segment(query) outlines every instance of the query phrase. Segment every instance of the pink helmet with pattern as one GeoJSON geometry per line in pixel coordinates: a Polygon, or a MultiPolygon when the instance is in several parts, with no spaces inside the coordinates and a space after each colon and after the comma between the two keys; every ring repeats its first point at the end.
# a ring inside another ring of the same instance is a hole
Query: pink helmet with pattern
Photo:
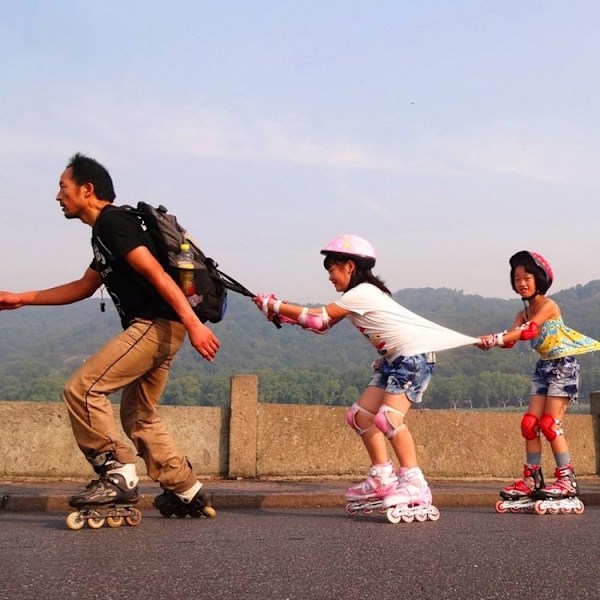
{"type": "Polygon", "coordinates": [[[513,278],[515,268],[520,265],[529,268],[534,267],[537,272],[533,272],[536,280],[537,292],[541,294],[545,294],[552,284],[554,277],[552,269],[547,260],[540,254],[536,252],[523,250],[518,252],[512,256],[509,260],[511,268],[511,286],[515,289],[513,278]]]}
{"type": "Polygon", "coordinates": [[[327,246],[320,251],[322,255],[335,254],[362,259],[362,263],[368,268],[372,268],[375,264],[376,260],[376,255],[373,246],[365,239],[355,235],[348,234],[344,234],[334,238],[327,246]]]}

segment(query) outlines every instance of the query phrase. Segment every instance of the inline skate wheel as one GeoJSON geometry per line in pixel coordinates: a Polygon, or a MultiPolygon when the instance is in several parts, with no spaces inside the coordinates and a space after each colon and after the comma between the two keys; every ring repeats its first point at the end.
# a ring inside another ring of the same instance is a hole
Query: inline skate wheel
{"type": "Polygon", "coordinates": [[[92,517],[88,518],[87,523],[88,527],[92,529],[97,529],[102,528],[105,522],[105,519],[101,517],[92,517]]]}
{"type": "Polygon", "coordinates": [[[504,501],[500,500],[496,502],[495,508],[496,512],[503,514],[507,512],[507,508],[504,505],[504,501]]]}
{"type": "Polygon", "coordinates": [[[355,516],[357,515],[359,511],[355,508],[353,504],[347,504],[345,508],[347,514],[351,516],[355,516]]]}
{"type": "Polygon", "coordinates": [[[106,524],[111,528],[117,528],[122,526],[124,520],[122,516],[108,516],[106,519],[106,524]]]}
{"type": "Polygon", "coordinates": [[[573,512],[578,515],[581,515],[584,511],[584,507],[583,503],[581,503],[573,509],[573,512]]]}
{"type": "Polygon", "coordinates": [[[215,509],[213,507],[209,506],[205,506],[202,510],[203,514],[207,517],[210,518],[214,518],[217,514],[215,509]]]}
{"type": "Polygon", "coordinates": [[[66,524],[69,529],[74,531],[82,529],[85,524],[85,520],[79,517],[79,512],[72,512],[67,516],[66,520],[66,524]]]}
{"type": "Polygon", "coordinates": [[[398,524],[401,520],[401,516],[395,512],[395,508],[391,506],[387,511],[386,515],[389,522],[393,524],[398,524]]]}
{"type": "Polygon", "coordinates": [[[126,524],[130,526],[138,526],[142,519],[142,514],[140,510],[136,508],[134,509],[133,510],[134,514],[132,515],[128,515],[124,517],[125,521],[126,524]]]}
{"type": "Polygon", "coordinates": [[[552,515],[555,515],[559,513],[560,511],[561,510],[557,507],[553,506],[549,508],[548,509],[548,513],[552,515]]]}
{"type": "Polygon", "coordinates": [[[543,507],[543,501],[539,500],[534,504],[534,509],[537,514],[542,515],[546,514],[547,510],[547,509],[543,507]]]}
{"type": "Polygon", "coordinates": [[[413,522],[415,517],[411,514],[412,515],[402,515],[401,520],[406,523],[411,523],[413,522]]]}
{"type": "Polygon", "coordinates": [[[415,517],[416,521],[421,522],[425,522],[428,518],[427,514],[423,513],[419,513],[415,515],[415,517]]]}
{"type": "Polygon", "coordinates": [[[440,517],[440,513],[437,507],[432,507],[431,511],[428,515],[429,520],[433,521],[437,521],[440,517]]]}

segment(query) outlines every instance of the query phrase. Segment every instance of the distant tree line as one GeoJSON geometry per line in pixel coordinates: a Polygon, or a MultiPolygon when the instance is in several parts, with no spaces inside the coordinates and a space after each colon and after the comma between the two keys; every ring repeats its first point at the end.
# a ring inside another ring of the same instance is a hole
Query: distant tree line
{"type": "MultiPolygon", "coordinates": [[[[317,336],[288,325],[278,331],[264,319],[248,299],[231,293],[228,312],[223,322],[212,326],[222,342],[218,358],[211,364],[202,361],[187,343],[176,358],[163,399],[163,404],[225,406],[229,403],[230,377],[235,374],[250,373],[259,376],[259,397],[262,402],[298,404],[317,404],[347,406],[357,399],[370,378],[370,364],[377,356],[349,323],[342,323],[326,335],[317,336]]],[[[64,307],[30,307],[2,314],[0,324],[0,400],[59,401],[63,383],[80,363],[120,329],[114,309],[101,314],[95,299],[64,307]]],[[[462,348],[439,353],[433,379],[424,397],[422,408],[503,409],[524,407],[528,402],[530,379],[537,356],[526,343],[519,343],[514,349],[483,352],[475,348],[462,348]]],[[[444,325],[471,335],[500,331],[510,326],[521,301],[482,298],[451,289],[402,289],[394,295],[403,306],[444,325]]],[[[600,340],[600,280],[555,294],[568,325],[600,340]]],[[[580,402],[587,403],[591,392],[600,389],[600,352],[578,356],[582,369],[580,402]]]]}

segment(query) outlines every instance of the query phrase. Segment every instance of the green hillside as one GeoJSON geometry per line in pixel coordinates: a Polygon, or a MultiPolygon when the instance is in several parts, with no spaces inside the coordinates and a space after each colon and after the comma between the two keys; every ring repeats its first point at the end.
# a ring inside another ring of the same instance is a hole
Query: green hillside
{"type": "MultiPolygon", "coordinates": [[[[312,403],[347,405],[356,399],[369,378],[369,365],[377,357],[369,344],[347,323],[342,323],[325,335],[316,335],[285,325],[280,331],[267,322],[248,298],[230,293],[228,310],[224,322],[212,326],[223,344],[217,358],[211,365],[201,360],[187,343],[176,359],[163,401],[167,404],[227,405],[230,379],[233,374],[250,373],[259,375],[261,402],[312,403]]],[[[92,299],[75,305],[60,307],[29,307],[14,311],[5,311],[0,316],[0,398],[5,400],[57,401],[66,377],[95,349],[119,330],[119,323],[112,305],[100,313],[98,300],[92,299]]],[[[474,348],[463,348],[439,353],[436,373],[422,405],[429,408],[484,408],[521,406],[528,400],[530,375],[537,356],[522,342],[511,350],[495,349],[487,353],[474,348]]],[[[522,304],[520,300],[504,300],[464,294],[454,289],[402,289],[394,295],[401,304],[431,320],[470,335],[500,331],[509,326],[522,304]]],[[[562,291],[551,296],[560,304],[566,324],[600,340],[600,280],[562,291]]],[[[582,368],[581,401],[587,404],[591,390],[600,389],[600,354],[593,353],[579,357],[582,368]]]]}

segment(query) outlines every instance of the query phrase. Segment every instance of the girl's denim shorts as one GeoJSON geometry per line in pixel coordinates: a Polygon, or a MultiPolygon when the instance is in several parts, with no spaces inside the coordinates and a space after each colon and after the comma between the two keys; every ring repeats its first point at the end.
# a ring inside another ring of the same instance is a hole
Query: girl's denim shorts
{"type": "Polygon", "coordinates": [[[368,385],[384,389],[387,394],[400,394],[405,393],[410,402],[417,403],[422,402],[422,397],[428,386],[431,379],[435,363],[435,353],[428,353],[411,356],[399,356],[391,362],[383,358],[378,360],[373,364],[374,372],[368,385]]]}
{"type": "Polygon", "coordinates": [[[561,397],[567,397],[573,402],[577,402],[578,394],[580,367],[576,359],[571,356],[568,356],[556,359],[540,359],[537,363],[532,379],[531,388],[531,395],[561,397]]]}

